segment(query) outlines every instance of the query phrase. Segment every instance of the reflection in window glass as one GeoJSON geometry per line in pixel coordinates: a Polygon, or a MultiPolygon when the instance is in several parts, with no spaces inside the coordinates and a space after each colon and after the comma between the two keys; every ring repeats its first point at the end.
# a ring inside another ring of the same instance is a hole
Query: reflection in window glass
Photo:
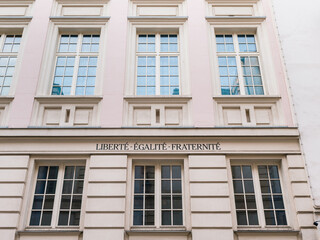
{"type": "Polygon", "coordinates": [[[263,95],[265,94],[263,86],[262,76],[259,64],[259,53],[258,53],[254,34],[216,34],[216,46],[218,58],[221,92],[222,95],[263,95]]]}
{"type": "Polygon", "coordinates": [[[94,95],[95,89],[97,70],[100,35],[61,35],[57,54],[57,58],[51,95],[94,95]]]}
{"type": "Polygon", "coordinates": [[[137,53],[136,86],[136,95],[180,95],[179,78],[179,53],[178,34],[139,34],[137,44],[137,53]]]}

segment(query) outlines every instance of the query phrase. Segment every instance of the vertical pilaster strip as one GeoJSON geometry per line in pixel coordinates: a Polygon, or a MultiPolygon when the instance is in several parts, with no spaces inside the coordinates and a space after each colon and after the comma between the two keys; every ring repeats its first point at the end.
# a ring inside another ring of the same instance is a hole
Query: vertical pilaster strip
{"type": "Polygon", "coordinates": [[[216,239],[223,240],[233,240],[233,235],[230,196],[229,191],[226,160],[225,156],[207,156],[193,155],[189,157],[189,173],[190,187],[191,209],[192,235],[193,240],[200,240],[205,239],[209,236],[215,236],[216,239]]]}
{"type": "Polygon", "coordinates": [[[91,239],[100,240],[110,239],[117,240],[123,240],[124,236],[125,216],[125,200],[126,192],[127,170],[127,156],[123,155],[103,155],[95,156],[95,155],[90,158],[86,204],[84,224],[84,240],[93,240],[91,239]]]}

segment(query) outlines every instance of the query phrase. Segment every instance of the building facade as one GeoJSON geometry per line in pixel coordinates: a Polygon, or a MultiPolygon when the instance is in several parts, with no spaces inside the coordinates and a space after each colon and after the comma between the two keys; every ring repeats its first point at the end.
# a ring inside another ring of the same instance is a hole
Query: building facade
{"type": "Polygon", "coordinates": [[[314,222],[315,212],[291,101],[289,87],[270,0],[27,0],[1,1],[0,6],[1,37],[0,42],[1,104],[0,157],[0,226],[1,239],[9,240],[54,239],[72,240],[111,239],[142,240],[146,239],[187,240],[213,239],[226,240],[274,239],[281,240],[314,240],[319,238],[314,222]]]}
{"type": "Polygon", "coordinates": [[[316,208],[317,220],[320,219],[319,211],[320,205],[320,191],[319,184],[320,178],[318,173],[320,168],[318,161],[317,150],[317,144],[320,140],[320,125],[318,119],[320,114],[319,107],[320,101],[313,89],[319,89],[320,84],[317,80],[317,76],[320,72],[320,62],[316,55],[320,50],[316,39],[320,37],[317,21],[319,17],[317,11],[320,7],[320,3],[316,1],[308,1],[302,6],[296,1],[290,1],[290,4],[294,10],[287,13],[284,6],[288,1],[274,1],[274,7],[277,25],[279,30],[279,34],[283,49],[284,56],[295,107],[301,137],[302,147],[308,170],[313,194],[314,204],[316,208]],[[301,16],[302,11],[304,16],[301,18],[296,16],[301,16]],[[309,44],[302,44],[307,40],[309,44]],[[287,17],[282,17],[285,12],[287,17]],[[299,6],[299,11],[295,9],[299,6]]]}

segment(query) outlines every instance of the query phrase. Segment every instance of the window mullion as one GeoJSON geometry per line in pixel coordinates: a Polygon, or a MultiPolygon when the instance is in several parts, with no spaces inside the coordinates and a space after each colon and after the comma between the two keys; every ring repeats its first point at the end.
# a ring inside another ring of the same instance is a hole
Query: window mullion
{"type": "Polygon", "coordinates": [[[259,176],[258,171],[258,167],[255,163],[253,166],[252,164],[252,170],[254,185],[255,190],[256,202],[258,214],[258,218],[260,226],[264,226],[266,225],[264,215],[264,209],[263,205],[262,194],[260,186],[259,176]]]}
{"type": "Polygon", "coordinates": [[[156,34],[156,95],[160,95],[160,54],[161,56],[160,51],[160,34],[156,34]]]}
{"type": "Polygon", "coordinates": [[[58,221],[60,210],[60,205],[61,201],[63,176],[64,171],[63,166],[59,166],[56,189],[54,200],[53,210],[52,219],[52,225],[54,228],[58,226],[58,221]]]}
{"type": "Polygon", "coordinates": [[[242,67],[241,62],[241,57],[240,52],[238,39],[237,34],[235,34],[233,35],[234,43],[234,47],[236,55],[236,61],[238,72],[239,85],[240,91],[240,95],[245,95],[244,80],[242,67]]]}

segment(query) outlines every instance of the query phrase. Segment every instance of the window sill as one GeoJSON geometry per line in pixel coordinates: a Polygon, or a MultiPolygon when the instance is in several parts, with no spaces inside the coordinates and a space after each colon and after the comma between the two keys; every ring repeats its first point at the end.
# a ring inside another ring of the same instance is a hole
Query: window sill
{"type": "Polygon", "coordinates": [[[282,234],[280,233],[287,234],[291,234],[296,235],[300,232],[296,230],[294,230],[288,226],[270,226],[262,228],[261,226],[254,226],[246,227],[248,226],[241,227],[238,226],[237,230],[233,231],[237,234],[241,234],[260,233],[266,233],[275,234],[273,233],[282,234]]]}
{"type": "Polygon", "coordinates": [[[25,230],[17,232],[19,236],[24,235],[40,235],[38,234],[45,235],[52,235],[50,234],[57,235],[69,235],[80,236],[83,232],[84,231],[80,231],[79,228],[69,228],[71,227],[64,228],[60,228],[50,229],[46,227],[46,228],[41,227],[37,228],[33,228],[27,227],[25,230]]]}
{"type": "Polygon", "coordinates": [[[192,97],[191,96],[179,95],[161,95],[157,96],[124,96],[124,100],[125,100],[130,103],[146,103],[144,102],[153,103],[168,103],[172,102],[173,103],[186,103],[192,99],[192,97]]]}
{"type": "Polygon", "coordinates": [[[14,98],[14,96],[0,96],[0,104],[8,104],[12,102],[14,98]]]}
{"type": "Polygon", "coordinates": [[[52,95],[48,96],[35,96],[35,100],[42,104],[57,103],[79,103],[94,104],[98,103],[102,100],[102,96],[67,96],[55,95],[52,95]]]}
{"type": "Polygon", "coordinates": [[[217,95],[213,96],[213,99],[218,102],[232,102],[243,103],[250,102],[263,103],[268,102],[268,103],[272,102],[272,103],[276,102],[281,99],[281,97],[277,95],[217,95]]]}
{"type": "Polygon", "coordinates": [[[133,235],[150,235],[155,234],[160,235],[158,234],[169,235],[175,235],[186,236],[192,233],[190,232],[192,231],[187,231],[185,227],[181,226],[162,226],[157,228],[153,226],[147,227],[149,226],[146,226],[142,227],[131,227],[131,229],[127,231],[126,230],[126,234],[130,236],[133,235]]]}

